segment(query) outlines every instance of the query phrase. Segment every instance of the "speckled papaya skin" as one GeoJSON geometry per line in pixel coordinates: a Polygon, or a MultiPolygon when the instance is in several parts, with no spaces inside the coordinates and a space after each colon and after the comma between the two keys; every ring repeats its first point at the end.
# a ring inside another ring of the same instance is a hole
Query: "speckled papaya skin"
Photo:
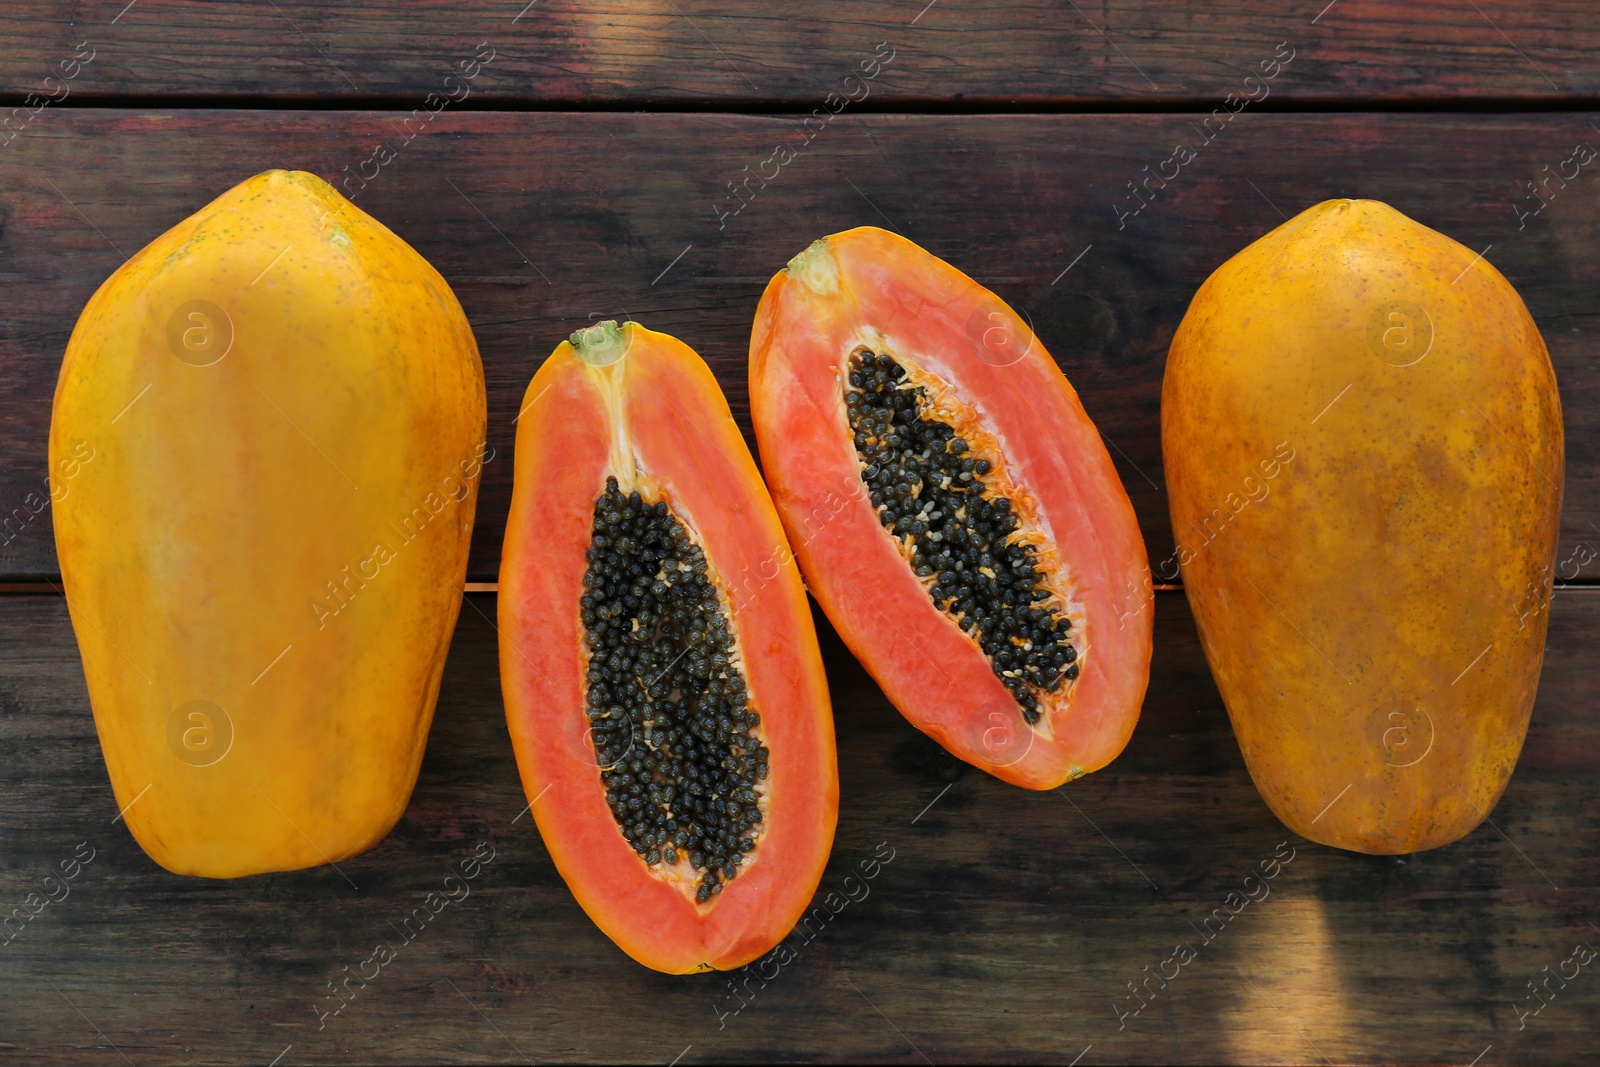
{"type": "Polygon", "coordinates": [[[1525,736],[1541,667],[1563,484],[1563,428],[1555,377],[1541,336],[1513,286],[1482,256],[1377,201],[1332,200],[1312,207],[1229,259],[1200,288],[1172,341],[1162,399],[1163,453],[1183,584],[1249,771],[1269,807],[1290,829],[1317,842],[1372,854],[1399,854],[1437,847],[1465,836],[1487,816],[1508,783],[1525,736]]]}
{"type": "Polygon", "coordinates": [[[54,400],[50,440],[54,529],[61,571],[116,808],[145,852],[172,872],[218,878],[336,863],[375,844],[400,818],[415,783],[460,602],[486,437],[483,371],[468,320],[443,278],[415,250],[312,174],[278,170],[243,181],[123,263],[88,301],[68,344],[54,400]]]}

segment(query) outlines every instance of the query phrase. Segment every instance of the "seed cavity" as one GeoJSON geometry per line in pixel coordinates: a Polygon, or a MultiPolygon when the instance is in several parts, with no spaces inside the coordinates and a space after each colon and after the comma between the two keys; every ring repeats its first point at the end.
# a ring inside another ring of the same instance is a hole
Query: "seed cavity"
{"type": "Polygon", "coordinates": [[[647,502],[638,490],[623,495],[614,476],[596,502],[581,605],[588,661],[586,714],[607,805],[627,841],[650,868],[689,866],[696,902],[705,903],[749,863],[761,832],[770,754],[761,737],[759,714],[750,700],[726,607],[701,547],[663,499],[647,502]]]}
{"type": "Polygon", "coordinates": [[[934,603],[977,641],[993,670],[1018,703],[1029,726],[1041,719],[1040,694],[1056,692],[1081,671],[1062,597],[1050,587],[1036,546],[1028,539],[1010,498],[1000,491],[995,478],[997,460],[976,455],[971,443],[937,415],[928,389],[909,380],[906,369],[892,357],[861,348],[851,357],[844,400],[863,479],[881,523],[892,534],[934,603]]]}

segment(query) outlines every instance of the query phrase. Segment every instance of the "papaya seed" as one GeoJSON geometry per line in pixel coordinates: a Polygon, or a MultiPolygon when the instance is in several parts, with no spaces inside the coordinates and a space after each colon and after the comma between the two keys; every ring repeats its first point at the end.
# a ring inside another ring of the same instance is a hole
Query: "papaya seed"
{"type": "Polygon", "coordinates": [[[882,525],[909,555],[913,571],[925,585],[934,604],[976,640],[994,672],[1016,700],[1028,725],[1041,718],[1039,693],[1052,693],[1079,676],[1078,654],[1069,637],[1071,623],[1059,608],[1041,603],[1053,599],[1035,546],[1017,537],[1022,527],[1009,499],[992,484],[993,462],[973,454],[971,444],[934,413],[927,389],[909,382],[905,368],[890,356],[861,349],[853,357],[846,378],[845,407],[868,495],[882,525]]]}
{"type": "Polygon", "coordinates": [[[581,610],[588,664],[586,713],[607,804],[625,839],[647,865],[675,865],[685,852],[692,868],[706,872],[696,896],[702,903],[721,887],[718,877],[731,878],[738,868],[725,858],[754,844],[739,835],[762,821],[754,785],[766,776],[770,753],[755,731],[760,721],[737,663],[727,605],[711,578],[704,552],[664,500],[647,501],[638,489],[623,495],[614,476],[596,500],[581,610]]]}

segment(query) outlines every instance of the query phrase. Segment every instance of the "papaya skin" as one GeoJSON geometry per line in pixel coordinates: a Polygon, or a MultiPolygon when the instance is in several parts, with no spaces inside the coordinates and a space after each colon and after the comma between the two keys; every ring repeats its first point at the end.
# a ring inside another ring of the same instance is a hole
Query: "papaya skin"
{"type": "Polygon", "coordinates": [[[485,440],[486,410],[482,368],[468,321],[443,278],[408,245],[311,174],[270,170],[235,187],[130,258],[89,300],[70,339],[55,395],[49,459],[59,481],[53,522],[64,585],[117,809],[144,851],[173,873],[222,878],[335,863],[377,843],[402,815],[416,778],[459,605],[485,440]]]}
{"type": "Polygon", "coordinates": [[[1527,730],[1541,665],[1562,494],[1563,430],[1555,377],[1540,333],[1511,284],[1477,253],[1374,200],[1331,200],[1310,208],[1231,258],[1201,286],[1172,342],[1162,398],[1163,452],[1184,587],[1249,771],[1268,806],[1293,831],[1320,843],[1372,854],[1399,854],[1437,847],[1465,836],[1487,816],[1508,783],[1527,730]]]}

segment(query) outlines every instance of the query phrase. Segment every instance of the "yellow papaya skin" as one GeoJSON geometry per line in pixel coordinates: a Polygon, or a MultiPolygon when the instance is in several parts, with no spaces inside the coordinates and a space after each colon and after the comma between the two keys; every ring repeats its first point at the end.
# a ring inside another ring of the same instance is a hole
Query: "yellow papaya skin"
{"type": "Polygon", "coordinates": [[[1164,463],[1183,582],[1211,668],[1254,782],[1273,812],[1293,831],[1322,844],[1374,854],[1400,854],[1446,845],[1476,828],[1504,791],[1523,743],[1541,667],[1563,484],[1563,428],[1555,377],[1541,336],[1513,286],[1477,253],[1374,200],[1334,200],[1310,208],[1231,258],[1201,286],[1172,341],[1161,400],[1164,463]]]}
{"type": "Polygon", "coordinates": [[[446,282],[419,254],[312,174],[271,170],[242,183],[158,238],[115,272],[89,300],[69,341],[54,400],[50,445],[56,546],[99,737],[118,808],[142,849],[170,872],[220,878],[335,863],[377,843],[401,816],[415,782],[461,597],[487,426],[484,379],[470,325],[446,282]]]}

